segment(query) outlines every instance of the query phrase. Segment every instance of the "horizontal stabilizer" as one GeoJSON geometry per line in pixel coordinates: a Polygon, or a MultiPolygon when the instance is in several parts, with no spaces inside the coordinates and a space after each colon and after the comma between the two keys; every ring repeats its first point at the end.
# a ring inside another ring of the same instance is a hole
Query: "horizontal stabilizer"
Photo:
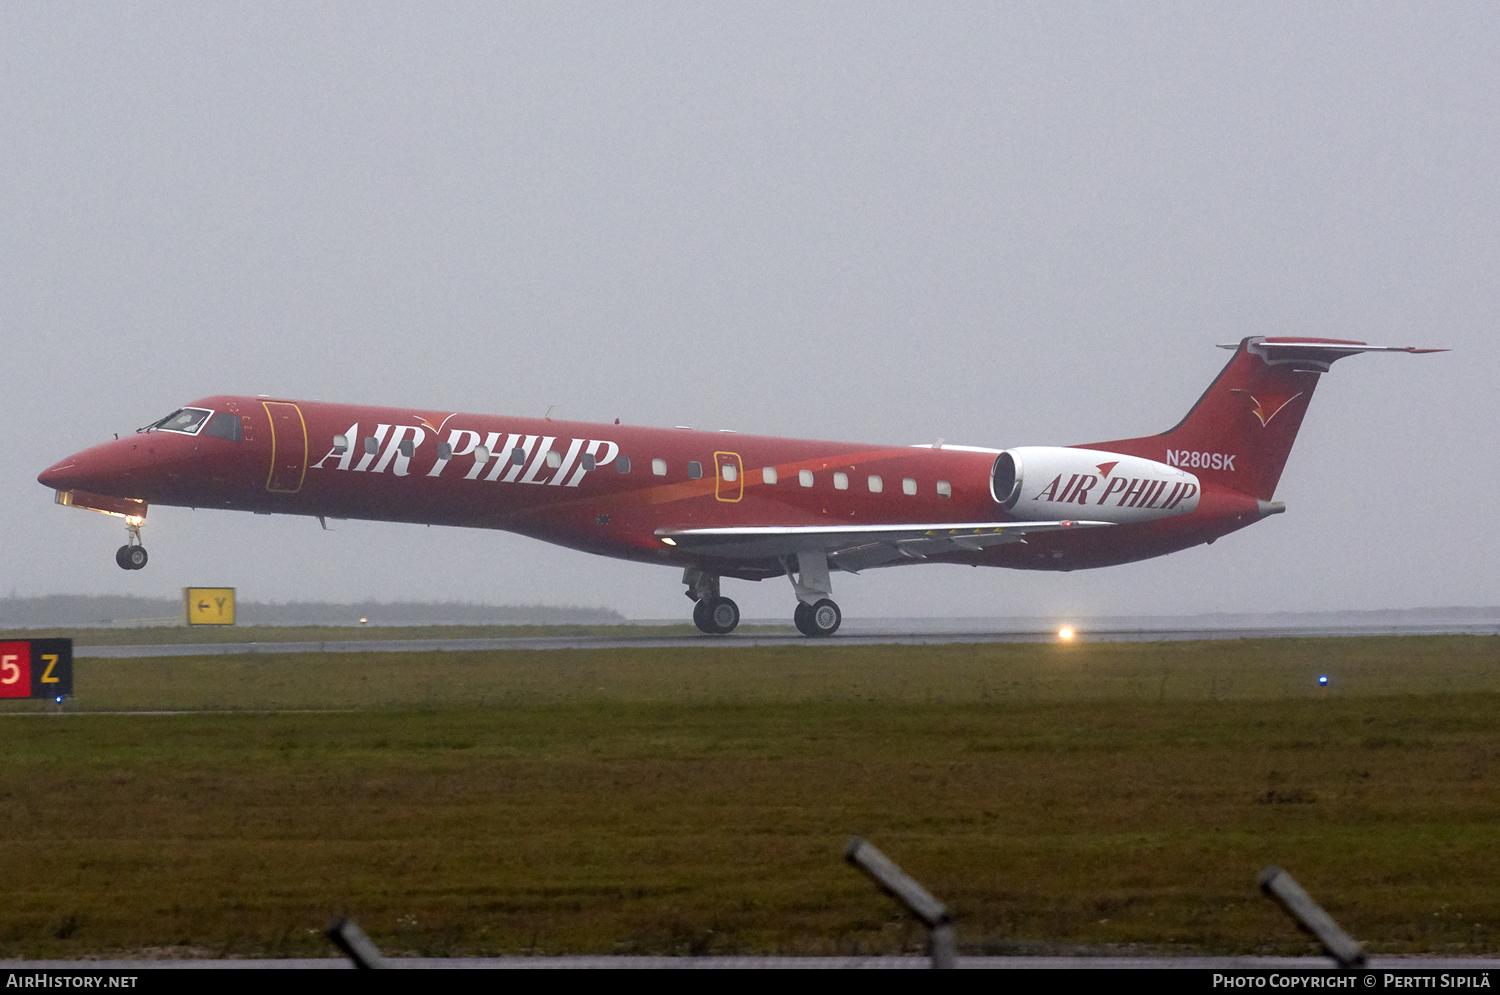
{"type": "MultiPolygon", "coordinates": [[[[1297,337],[1255,337],[1245,341],[1248,351],[1259,356],[1269,364],[1288,364],[1326,372],[1334,361],[1358,354],[1377,352],[1394,352],[1414,354],[1424,354],[1451,351],[1443,348],[1372,346],[1360,341],[1297,337]]],[[[1241,343],[1219,345],[1224,349],[1235,350],[1240,348],[1241,343]]]]}

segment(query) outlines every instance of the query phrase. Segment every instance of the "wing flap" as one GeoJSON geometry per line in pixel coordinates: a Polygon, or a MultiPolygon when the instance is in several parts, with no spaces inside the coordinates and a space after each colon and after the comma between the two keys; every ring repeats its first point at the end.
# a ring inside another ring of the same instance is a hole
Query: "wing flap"
{"type": "Polygon", "coordinates": [[[673,546],[731,559],[765,559],[818,550],[828,553],[830,564],[852,572],[905,559],[923,559],[931,555],[961,551],[976,551],[992,545],[1025,541],[1026,534],[1109,526],[1108,522],[1060,520],[1055,521],[843,526],[754,526],[688,529],[658,528],[656,536],[673,546]]]}

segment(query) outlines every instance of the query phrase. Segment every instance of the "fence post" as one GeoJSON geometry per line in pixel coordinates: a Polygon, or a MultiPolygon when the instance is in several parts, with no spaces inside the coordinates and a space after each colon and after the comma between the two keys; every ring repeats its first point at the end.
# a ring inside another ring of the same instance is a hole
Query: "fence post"
{"type": "Polygon", "coordinates": [[[358,969],[379,969],[386,968],[387,964],[378,949],[363,931],[353,922],[342,917],[337,917],[333,921],[327,933],[328,939],[346,955],[358,969]]]}
{"type": "Polygon", "coordinates": [[[885,891],[903,904],[929,928],[929,950],[933,968],[947,969],[956,967],[956,946],[952,922],[945,906],[891,861],[879,849],[855,835],[846,846],[845,859],[865,873],[885,891]]]}
{"type": "Polygon", "coordinates": [[[1262,892],[1277,901],[1301,927],[1312,933],[1343,969],[1362,967],[1366,962],[1366,953],[1311,897],[1289,874],[1274,864],[1262,871],[1259,881],[1262,892]]]}

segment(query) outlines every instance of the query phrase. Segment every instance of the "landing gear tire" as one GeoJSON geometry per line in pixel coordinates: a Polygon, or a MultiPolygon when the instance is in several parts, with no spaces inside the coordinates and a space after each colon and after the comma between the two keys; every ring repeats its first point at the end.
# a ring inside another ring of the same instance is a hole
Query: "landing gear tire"
{"type": "Polygon", "coordinates": [[[704,598],[695,603],[693,615],[695,625],[705,634],[718,635],[728,634],[737,627],[741,615],[735,602],[727,598],[704,598]]]}
{"type": "Polygon", "coordinates": [[[115,558],[118,566],[123,569],[128,570],[132,569],[127,557],[132,547],[128,545],[123,545],[116,551],[115,558]]]}
{"type": "Polygon", "coordinates": [[[117,550],[116,559],[118,565],[127,570],[138,570],[144,568],[148,561],[148,555],[143,546],[126,545],[117,550]]]}
{"type": "Polygon", "coordinates": [[[712,602],[707,613],[707,617],[716,634],[728,634],[736,628],[740,620],[740,614],[737,604],[729,598],[719,597],[712,602]]]}
{"type": "Polygon", "coordinates": [[[823,637],[830,636],[837,631],[841,623],[841,612],[836,603],[829,599],[822,599],[810,606],[799,602],[794,614],[794,622],[800,632],[811,637],[823,637]]]}

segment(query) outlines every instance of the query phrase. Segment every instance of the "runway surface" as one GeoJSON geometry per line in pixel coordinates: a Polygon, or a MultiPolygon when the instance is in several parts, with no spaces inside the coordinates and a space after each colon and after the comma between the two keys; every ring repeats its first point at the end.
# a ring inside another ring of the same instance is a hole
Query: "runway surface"
{"type": "MultiPolygon", "coordinates": [[[[724,636],[687,635],[665,636],[571,636],[471,639],[358,639],[331,641],[221,643],[74,647],[74,658],[114,658],[250,654],[257,653],[341,653],[644,648],[731,648],[736,646],[921,645],[967,643],[1057,642],[1057,631],[986,631],[952,624],[955,620],[935,620],[934,631],[921,631],[921,624],[896,626],[881,620],[848,620],[838,634],[824,639],[810,639],[795,633],[747,633],[724,636]]],[[[1500,623],[1488,621],[1480,623],[1423,625],[1277,626],[1251,628],[1161,628],[1097,630],[1078,629],[1074,639],[1093,642],[1216,640],[1299,637],[1304,638],[1441,634],[1500,635],[1500,623]]]]}
{"type": "MultiPolygon", "coordinates": [[[[388,958],[386,965],[398,969],[931,969],[928,957],[724,957],[578,956],[574,957],[388,958]]],[[[958,957],[958,967],[973,969],[1070,969],[1125,970],[1139,969],[1332,971],[1336,965],[1327,957],[1067,957],[997,956],[993,957],[958,957]]],[[[23,961],[0,962],[9,971],[107,971],[185,969],[353,969],[347,958],[310,959],[23,961]]],[[[1371,957],[1366,971],[1500,971],[1500,959],[1399,957],[1371,957]]]]}

